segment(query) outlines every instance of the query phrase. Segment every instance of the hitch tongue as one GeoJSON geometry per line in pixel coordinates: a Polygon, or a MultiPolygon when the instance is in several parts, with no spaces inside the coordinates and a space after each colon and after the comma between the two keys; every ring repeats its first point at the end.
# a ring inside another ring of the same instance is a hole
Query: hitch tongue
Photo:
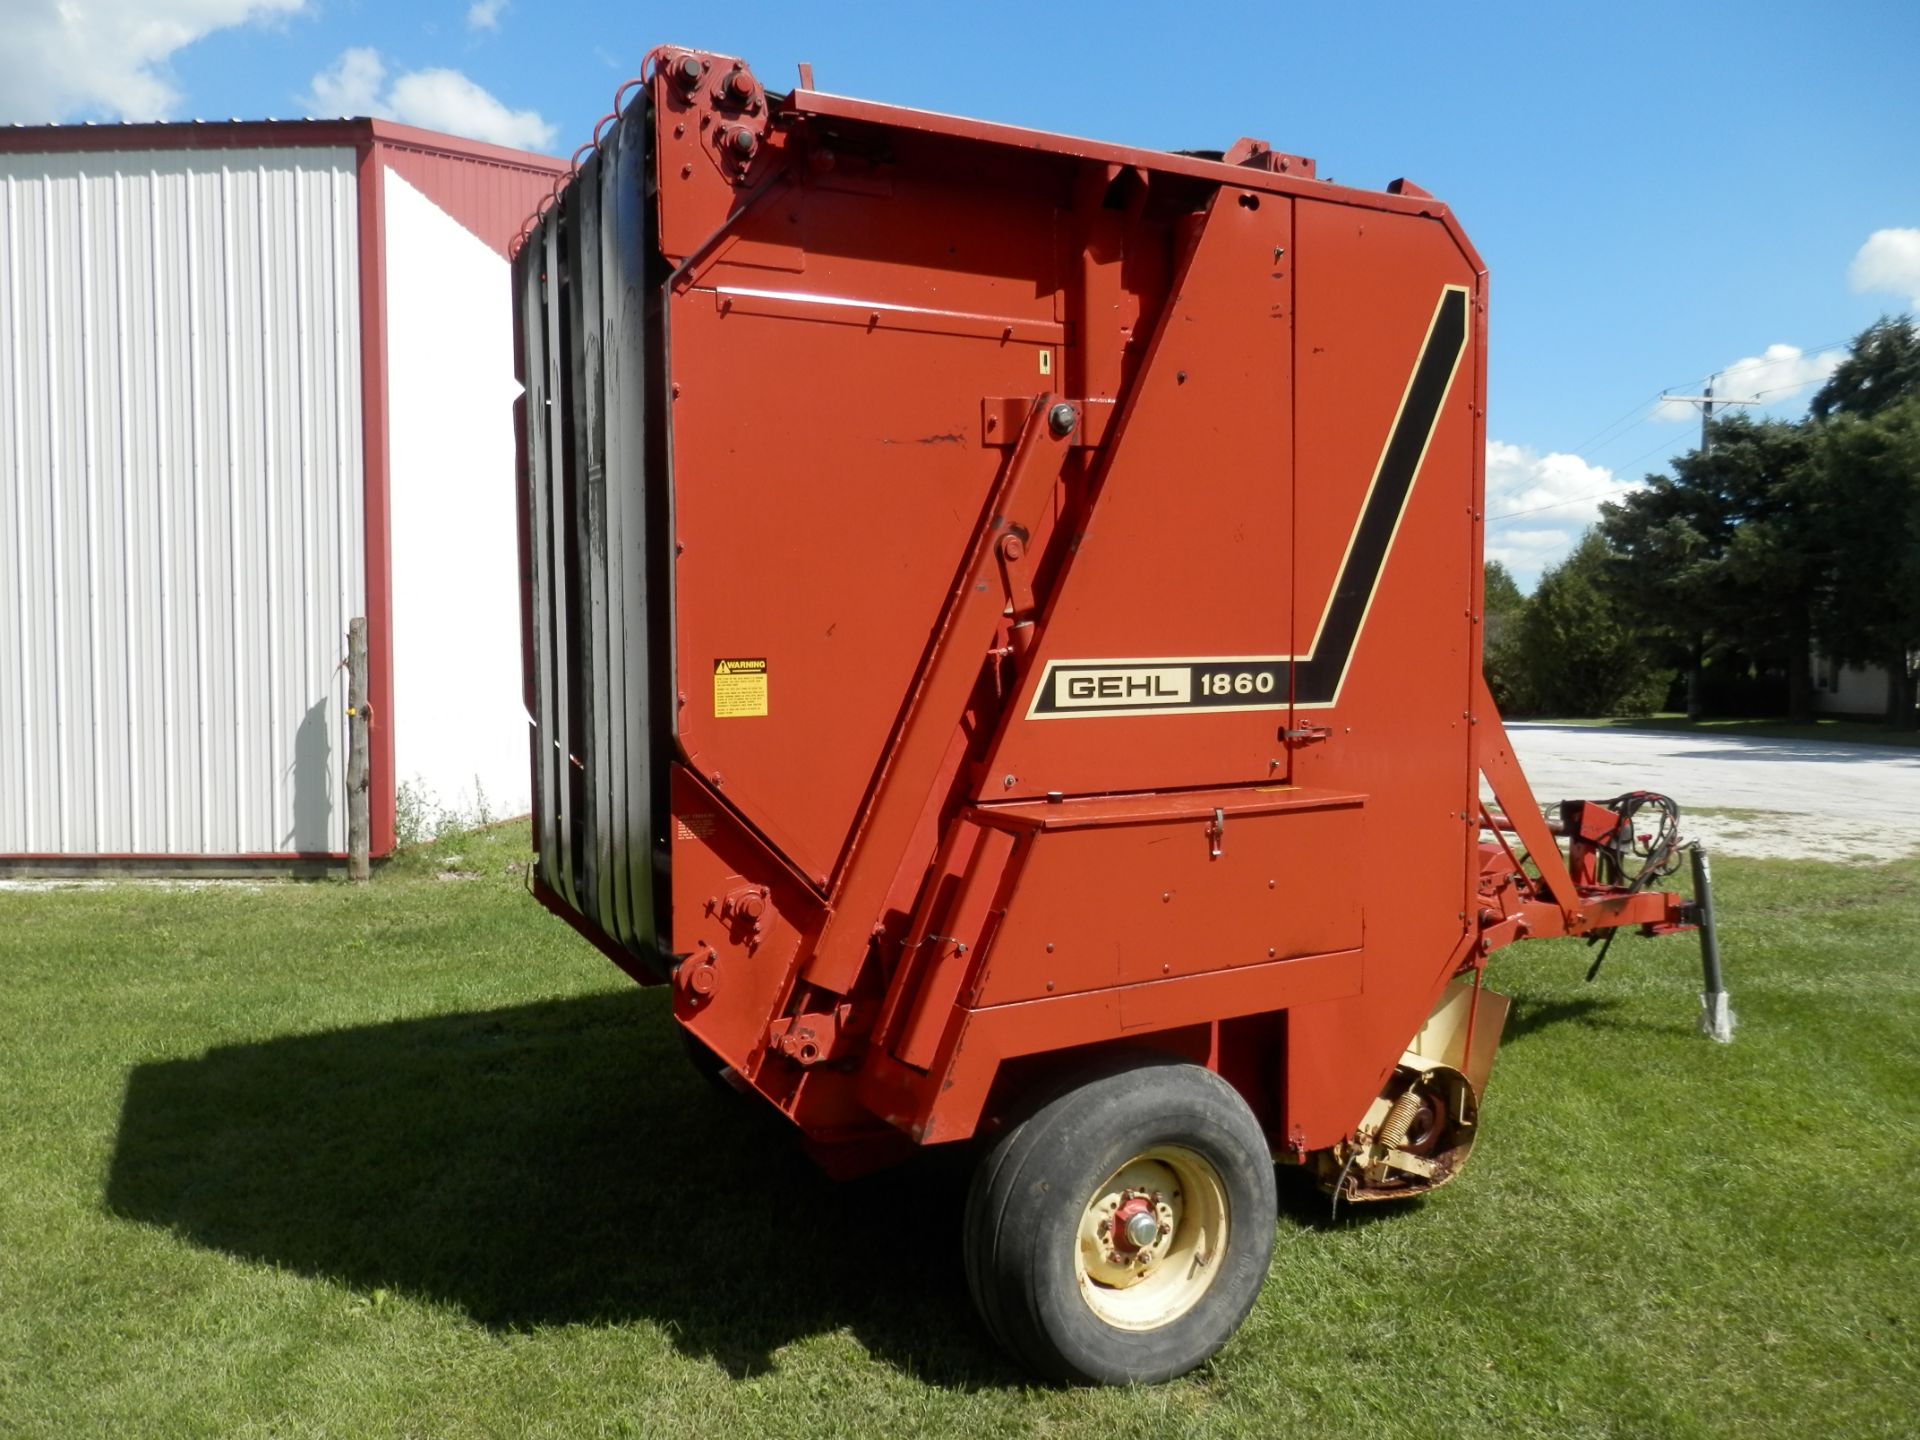
{"type": "Polygon", "coordinates": [[[1699,1022],[1700,1031],[1720,1043],[1731,1043],[1735,1021],[1723,983],[1715,924],[1709,859],[1704,847],[1696,840],[1689,848],[1694,893],[1695,919],[1699,934],[1703,973],[1702,1013],[1699,1022]]]}

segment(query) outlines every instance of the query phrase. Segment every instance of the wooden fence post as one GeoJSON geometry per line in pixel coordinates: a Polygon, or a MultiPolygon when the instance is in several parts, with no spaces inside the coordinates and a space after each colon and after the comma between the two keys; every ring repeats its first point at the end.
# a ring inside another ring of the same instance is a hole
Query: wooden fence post
{"type": "Polygon", "coordinates": [[[346,771],[347,789],[349,878],[362,884],[370,880],[370,766],[367,703],[367,652],[365,617],[354,617],[348,624],[348,688],[349,746],[346,771]]]}

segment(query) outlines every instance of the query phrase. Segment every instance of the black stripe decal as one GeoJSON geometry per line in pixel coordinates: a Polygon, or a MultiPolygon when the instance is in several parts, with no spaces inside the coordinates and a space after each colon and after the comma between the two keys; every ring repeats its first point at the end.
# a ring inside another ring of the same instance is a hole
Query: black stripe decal
{"type": "Polygon", "coordinates": [[[1307,658],[1294,661],[1284,656],[1049,661],[1028,712],[1028,718],[1087,717],[1130,714],[1326,707],[1334,703],[1382,574],[1402,516],[1466,344],[1468,329],[1468,292],[1451,285],[1442,291],[1421,349],[1307,658]]]}
{"type": "Polygon", "coordinates": [[[1386,561],[1392,541],[1465,344],[1467,333],[1467,293],[1451,286],[1443,294],[1356,528],[1310,657],[1293,665],[1294,704],[1328,706],[1335,698],[1386,561]]]}

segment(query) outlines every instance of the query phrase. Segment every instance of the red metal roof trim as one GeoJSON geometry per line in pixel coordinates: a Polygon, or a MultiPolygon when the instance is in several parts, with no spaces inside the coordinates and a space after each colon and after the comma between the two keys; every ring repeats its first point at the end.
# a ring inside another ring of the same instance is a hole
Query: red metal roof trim
{"type": "Polygon", "coordinates": [[[56,153],[155,150],[202,150],[383,145],[404,147],[430,154],[483,162],[550,176],[566,173],[566,160],[376,119],[358,118],[49,125],[0,127],[0,153],[56,153]]]}

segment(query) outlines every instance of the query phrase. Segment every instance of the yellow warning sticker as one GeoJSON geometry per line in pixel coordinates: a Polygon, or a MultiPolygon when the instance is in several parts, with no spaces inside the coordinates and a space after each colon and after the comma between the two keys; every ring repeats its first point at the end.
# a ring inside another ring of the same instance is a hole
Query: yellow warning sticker
{"type": "Polygon", "coordinates": [[[714,714],[716,718],[763,717],[768,714],[768,661],[764,658],[716,659],[714,669],[714,714]]]}

